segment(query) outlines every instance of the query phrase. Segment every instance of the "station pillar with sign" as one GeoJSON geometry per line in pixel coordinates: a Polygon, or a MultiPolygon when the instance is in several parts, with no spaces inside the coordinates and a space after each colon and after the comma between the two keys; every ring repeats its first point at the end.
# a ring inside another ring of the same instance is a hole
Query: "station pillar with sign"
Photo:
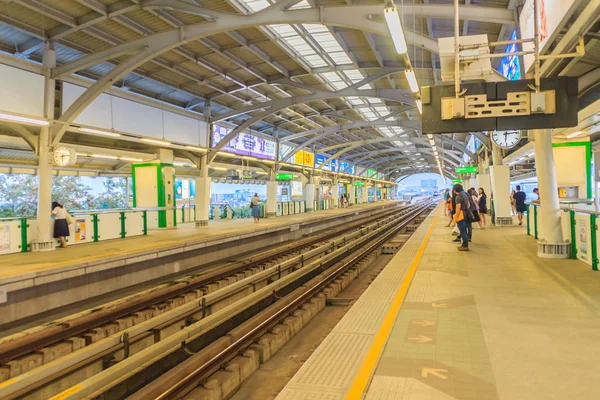
{"type": "Polygon", "coordinates": [[[315,189],[314,179],[311,175],[308,182],[305,186],[305,209],[307,212],[314,211],[315,189]]]}
{"type": "Polygon", "coordinates": [[[362,187],[361,199],[361,203],[363,204],[367,204],[368,202],[368,188],[366,184],[362,187]]]}
{"type": "Polygon", "coordinates": [[[200,177],[196,177],[196,226],[207,226],[209,221],[210,209],[211,185],[211,179],[208,175],[208,166],[206,162],[206,156],[203,156],[200,160],[200,177]]]}
{"type": "Polygon", "coordinates": [[[266,182],[267,196],[265,208],[266,218],[275,218],[277,214],[277,193],[278,183],[275,179],[273,172],[271,175],[270,181],[266,182]]]}
{"type": "MultiPolygon", "coordinates": [[[[510,170],[508,165],[502,165],[502,155],[501,148],[494,144],[492,149],[493,161],[493,165],[489,168],[491,184],[491,193],[488,193],[488,199],[493,195],[493,200],[495,219],[495,224],[498,226],[514,224],[511,212],[510,195],[510,170]]],[[[490,209],[491,207],[491,200],[490,202],[490,209]]]]}
{"type": "Polygon", "coordinates": [[[152,163],[132,164],[133,192],[133,208],[167,208],[167,210],[147,211],[147,227],[170,228],[176,227],[175,186],[175,169],[172,164],[172,152],[163,151],[161,150],[158,155],[158,160],[152,163]]]}
{"type": "Polygon", "coordinates": [[[353,181],[352,183],[348,184],[347,187],[347,193],[349,206],[357,204],[356,203],[356,187],[353,181]]]}
{"type": "Polygon", "coordinates": [[[332,204],[333,202],[332,208],[338,208],[339,202],[339,187],[338,178],[334,176],[332,183],[331,195],[332,199],[332,204]]]}

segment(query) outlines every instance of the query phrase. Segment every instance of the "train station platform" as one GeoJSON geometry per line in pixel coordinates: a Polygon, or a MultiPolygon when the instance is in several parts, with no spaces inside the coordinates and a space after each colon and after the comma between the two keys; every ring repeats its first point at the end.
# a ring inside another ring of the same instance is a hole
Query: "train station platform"
{"type": "Polygon", "coordinates": [[[346,209],[323,210],[262,220],[255,224],[252,219],[224,220],[211,221],[207,227],[196,227],[192,224],[183,224],[177,229],[148,231],[148,235],[76,245],[50,252],[18,253],[0,256],[0,325],[35,314],[41,310],[52,309],[117,290],[158,279],[247,252],[297,238],[367,216],[386,208],[399,207],[405,201],[387,201],[362,205],[356,205],[346,209]],[[52,301],[48,302],[48,294],[53,294],[52,301]]]}
{"type": "Polygon", "coordinates": [[[423,400],[449,400],[596,399],[600,397],[600,382],[597,378],[596,364],[600,356],[600,293],[599,276],[581,261],[542,259],[537,257],[536,241],[526,234],[526,228],[517,226],[474,231],[470,252],[458,252],[442,212],[439,208],[432,213],[340,321],[279,395],[276,400],[398,399],[423,400]]]}

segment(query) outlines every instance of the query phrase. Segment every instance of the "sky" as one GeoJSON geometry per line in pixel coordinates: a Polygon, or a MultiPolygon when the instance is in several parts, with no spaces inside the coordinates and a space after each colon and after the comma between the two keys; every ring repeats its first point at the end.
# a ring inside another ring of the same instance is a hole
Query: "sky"
{"type": "Polygon", "coordinates": [[[416,174],[408,177],[400,182],[400,185],[409,187],[420,186],[421,184],[421,180],[434,179],[437,181],[437,185],[439,189],[447,187],[451,187],[449,182],[444,185],[442,178],[439,174],[431,173],[419,173],[421,174],[416,174]]]}

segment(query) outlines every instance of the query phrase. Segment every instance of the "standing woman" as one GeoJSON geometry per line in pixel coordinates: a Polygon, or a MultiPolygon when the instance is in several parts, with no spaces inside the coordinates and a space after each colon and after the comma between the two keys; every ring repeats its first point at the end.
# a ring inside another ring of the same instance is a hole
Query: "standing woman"
{"type": "Polygon", "coordinates": [[[482,225],[482,229],[486,229],[487,209],[487,196],[483,188],[479,187],[479,213],[481,218],[481,222],[480,225],[482,225]]]}
{"type": "Polygon", "coordinates": [[[260,204],[261,202],[259,197],[257,193],[255,193],[255,194],[251,201],[252,213],[253,218],[255,223],[258,223],[260,219],[261,212],[260,211],[260,204]]]}
{"type": "Polygon", "coordinates": [[[60,240],[62,248],[66,248],[67,244],[65,238],[70,236],[69,226],[67,220],[67,211],[64,206],[57,202],[52,202],[52,214],[55,218],[54,225],[54,230],[53,237],[60,240]]]}
{"type": "Polygon", "coordinates": [[[516,199],[514,198],[515,192],[516,194],[515,190],[512,190],[510,195],[510,199],[512,215],[517,215],[516,206],[516,199]]]}

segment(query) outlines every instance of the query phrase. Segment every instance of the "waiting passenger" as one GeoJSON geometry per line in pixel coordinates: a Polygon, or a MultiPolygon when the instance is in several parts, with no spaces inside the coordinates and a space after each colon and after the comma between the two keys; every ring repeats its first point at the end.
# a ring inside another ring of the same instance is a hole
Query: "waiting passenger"
{"type": "Polygon", "coordinates": [[[260,205],[261,201],[257,193],[255,193],[255,194],[251,201],[252,213],[253,218],[255,223],[259,223],[260,217],[261,216],[260,205]]]}
{"type": "Polygon", "coordinates": [[[477,190],[473,187],[468,190],[468,194],[470,195],[471,202],[471,206],[470,208],[473,213],[474,217],[474,221],[472,222],[478,222],[480,229],[484,229],[480,215],[479,210],[479,198],[477,190]]]}
{"type": "Polygon", "coordinates": [[[444,211],[444,215],[446,216],[448,215],[447,208],[448,199],[451,197],[450,194],[449,190],[447,187],[444,192],[443,198],[444,200],[445,206],[444,211]]]}
{"type": "Polygon", "coordinates": [[[61,243],[60,247],[65,248],[67,247],[66,239],[65,238],[70,236],[69,226],[67,221],[68,213],[65,207],[56,201],[52,203],[52,210],[51,214],[55,217],[53,235],[54,238],[59,239],[61,243]]]}
{"type": "Polygon", "coordinates": [[[454,215],[454,221],[455,221],[460,233],[460,239],[458,240],[463,242],[458,248],[459,251],[469,251],[469,239],[467,230],[468,228],[468,221],[469,198],[463,189],[462,185],[456,183],[453,188],[453,195],[456,205],[454,215]]]}
{"type": "Polygon", "coordinates": [[[534,188],[533,192],[536,196],[537,194],[537,199],[532,201],[532,203],[540,204],[538,203],[540,203],[540,199],[539,190],[538,188],[534,188]]]}
{"type": "Polygon", "coordinates": [[[479,204],[479,211],[480,217],[482,221],[482,229],[486,229],[487,221],[486,222],[488,210],[487,207],[487,196],[483,188],[479,188],[479,195],[478,197],[479,201],[478,206],[479,204]]]}
{"type": "Polygon", "coordinates": [[[516,185],[516,191],[513,197],[514,197],[515,201],[515,207],[516,209],[519,222],[519,226],[523,224],[523,214],[526,210],[526,206],[525,204],[526,198],[526,194],[520,190],[520,185],[516,185]]]}
{"type": "Polygon", "coordinates": [[[446,200],[445,210],[445,214],[448,215],[450,219],[447,225],[447,228],[451,226],[453,222],[453,216],[454,212],[453,211],[454,207],[453,200],[453,196],[449,196],[446,200]]]}

